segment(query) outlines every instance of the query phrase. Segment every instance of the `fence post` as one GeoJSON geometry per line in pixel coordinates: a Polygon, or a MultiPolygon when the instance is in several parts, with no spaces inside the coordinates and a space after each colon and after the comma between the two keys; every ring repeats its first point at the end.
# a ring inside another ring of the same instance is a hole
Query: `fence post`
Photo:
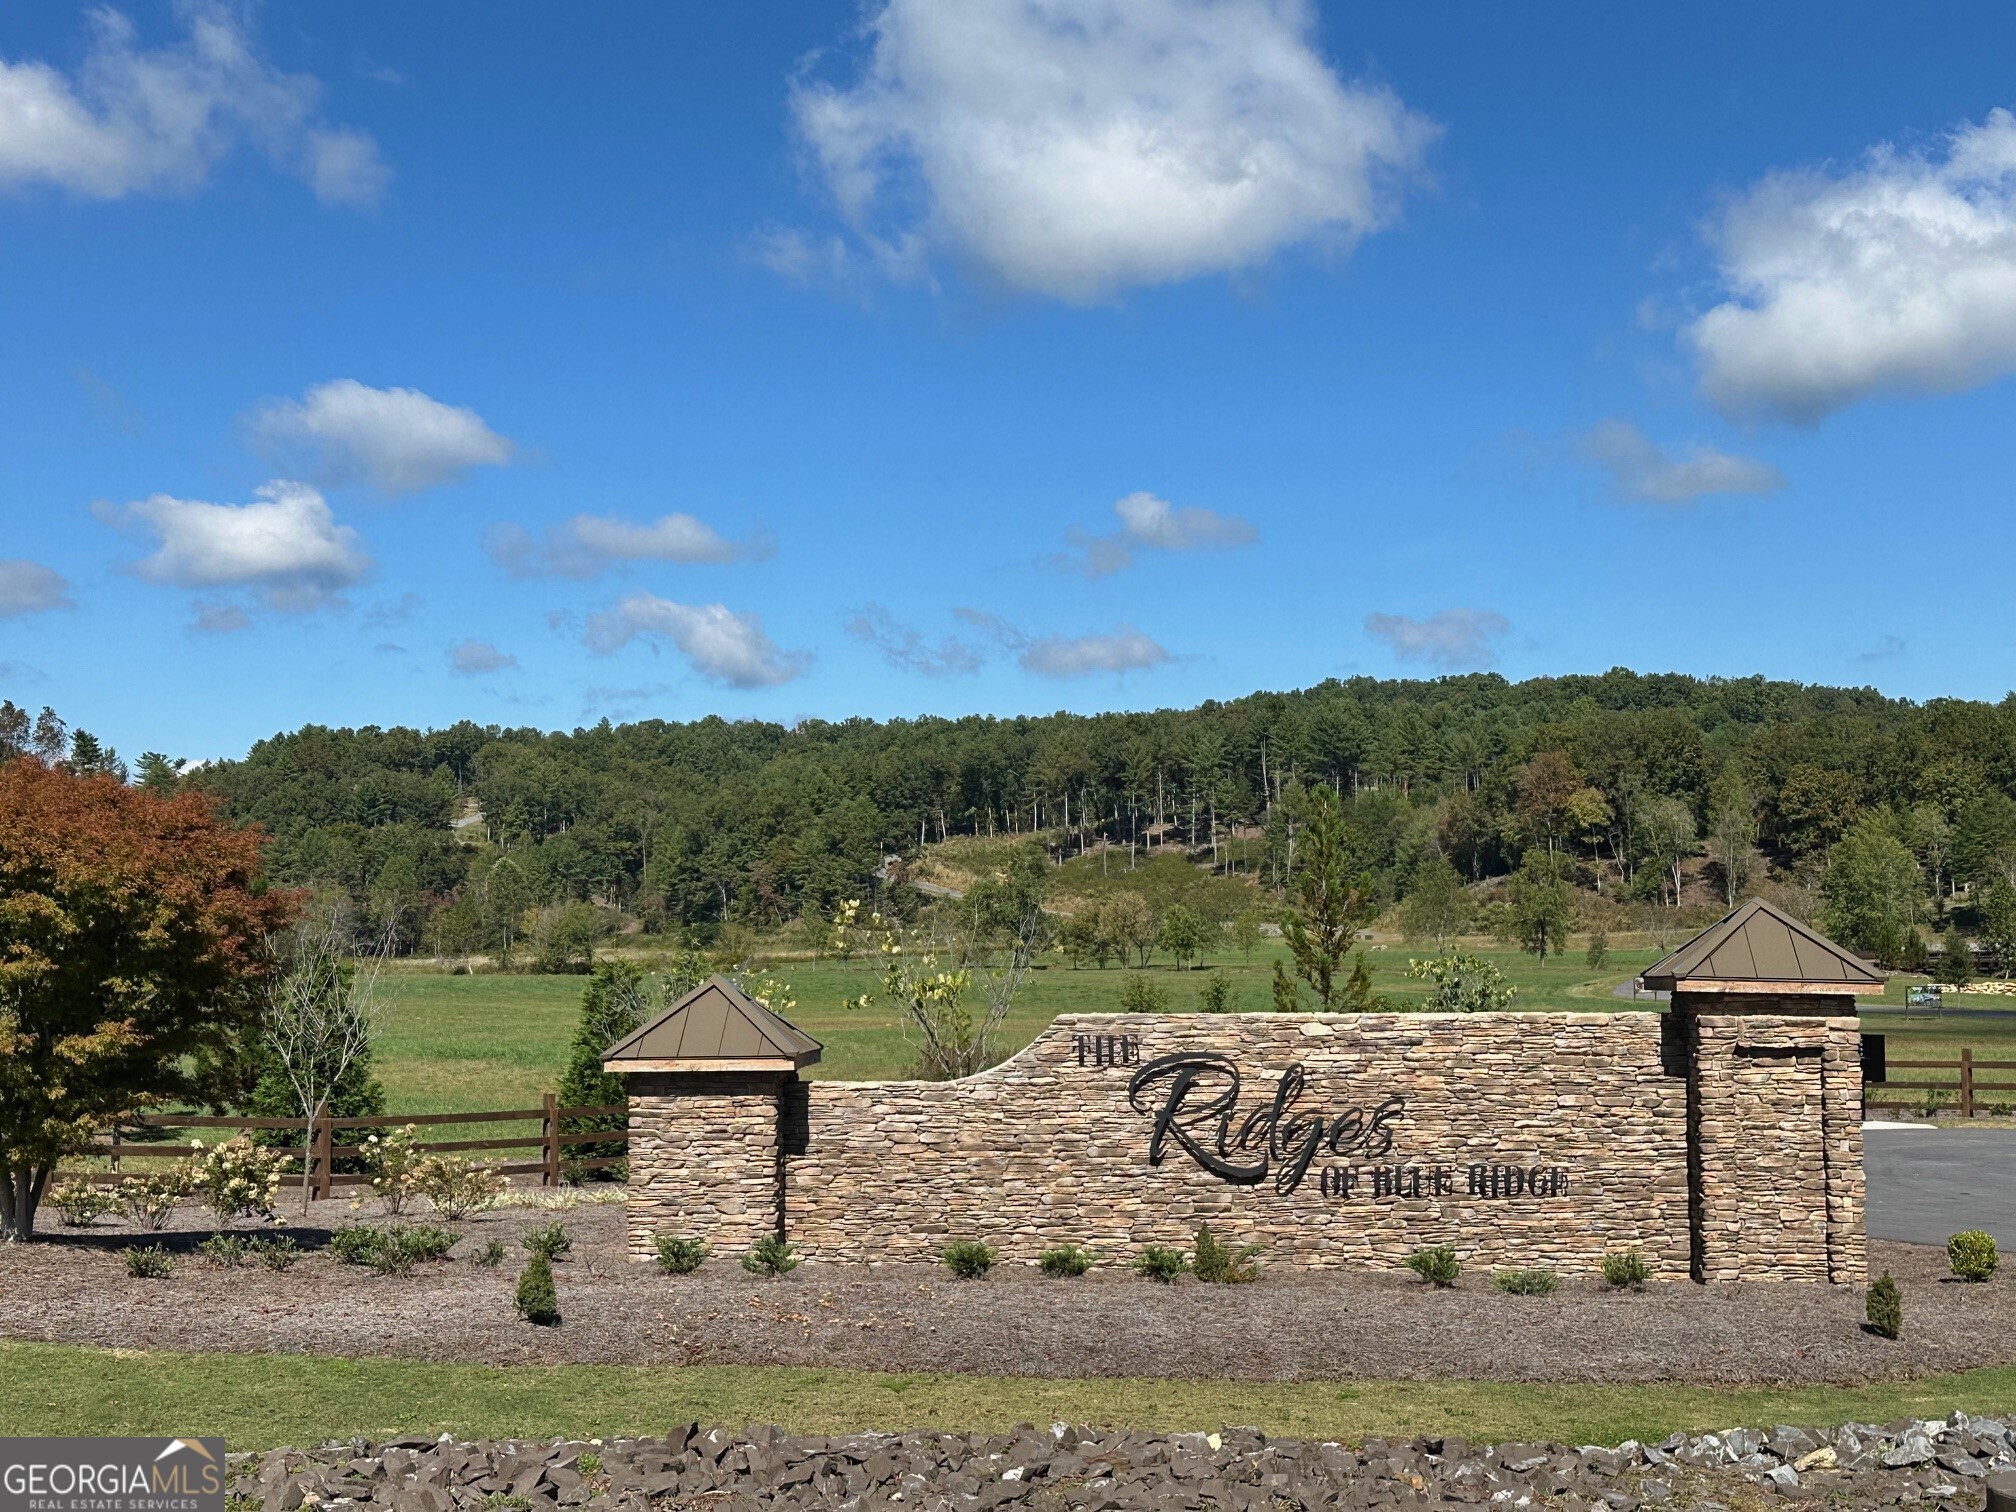
{"type": "Polygon", "coordinates": [[[1974,1115],[1974,1098],[1973,1053],[1971,1047],[1964,1047],[1960,1053],[1960,1116],[1971,1119],[1974,1115]]]}
{"type": "Polygon", "coordinates": [[[311,1157],[305,1171],[313,1173],[309,1176],[311,1196],[320,1200],[333,1196],[333,1141],[330,1121],[331,1113],[326,1102],[318,1103],[312,1117],[315,1127],[311,1157]]]}
{"type": "Polygon", "coordinates": [[[116,1179],[121,1173],[121,1131],[120,1126],[116,1121],[111,1128],[109,1168],[116,1179]]]}
{"type": "Polygon", "coordinates": [[[557,1187],[561,1182],[561,1168],[560,1123],[557,1094],[550,1092],[543,1094],[542,1138],[544,1143],[542,1186],[557,1187]]]}

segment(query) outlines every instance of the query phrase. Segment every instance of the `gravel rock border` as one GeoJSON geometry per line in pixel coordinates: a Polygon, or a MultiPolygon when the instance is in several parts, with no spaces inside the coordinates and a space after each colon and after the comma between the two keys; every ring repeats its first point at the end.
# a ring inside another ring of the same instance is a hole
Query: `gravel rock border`
{"type": "Polygon", "coordinates": [[[1473,1445],[1453,1437],[1343,1444],[1272,1438],[1247,1427],[1176,1435],[1025,1424],[1005,1434],[906,1433],[795,1437],[773,1426],[734,1431],[688,1424],[657,1438],[530,1443],[408,1439],[230,1456],[230,1492],[264,1512],[369,1506],[391,1512],[644,1512],[650,1508],[1181,1508],[1358,1509],[1463,1505],[1614,1512],[1673,1507],[1720,1512],[1774,1493],[1856,1508],[1931,1502],[1960,1509],[1980,1506],[1987,1478],[2016,1468],[2016,1437],[2004,1422],[1955,1413],[1949,1420],[1846,1425],[1837,1429],[1751,1428],[1610,1447],[1531,1443],[1473,1445]]]}

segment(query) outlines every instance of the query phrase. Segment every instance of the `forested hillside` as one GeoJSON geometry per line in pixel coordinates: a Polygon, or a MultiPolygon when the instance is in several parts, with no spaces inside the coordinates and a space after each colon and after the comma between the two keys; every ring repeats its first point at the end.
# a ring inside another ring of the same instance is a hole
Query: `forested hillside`
{"type": "Polygon", "coordinates": [[[658,927],[774,926],[872,889],[882,861],[958,836],[1038,835],[1058,862],[1095,851],[1107,873],[1165,846],[1272,895],[1290,878],[1302,793],[1319,782],[1343,794],[1357,860],[1386,904],[1457,873],[1479,897],[1493,879],[1538,872],[1578,890],[1584,908],[1702,906],[1764,885],[1815,909],[1857,946],[1902,959],[1949,916],[1989,937],[2016,927],[2016,701],[1911,704],[1868,690],[1618,672],[1511,684],[1491,674],[1413,683],[1362,679],[1153,713],[800,724],[650,721],[557,733],[457,724],[441,730],[305,728],[258,743],[244,758],[186,774],[152,753],[139,764],[144,780],[189,782],[274,835],[271,865],[279,881],[347,892],[361,922],[394,920],[406,948],[499,950],[539,913],[571,903],[658,927]]]}

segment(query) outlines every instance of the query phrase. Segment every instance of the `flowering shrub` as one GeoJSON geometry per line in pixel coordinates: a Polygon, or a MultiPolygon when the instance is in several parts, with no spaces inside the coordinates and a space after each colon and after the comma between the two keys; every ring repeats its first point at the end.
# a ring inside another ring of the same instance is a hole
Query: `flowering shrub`
{"type": "Polygon", "coordinates": [[[1517,988],[1504,984],[1502,974],[1494,964],[1473,955],[1459,953],[1423,960],[1409,960],[1407,976],[1432,983],[1426,1007],[1432,1011],[1457,1012],[1495,1012],[1505,1010],[1517,995],[1517,988]]]}
{"type": "Polygon", "coordinates": [[[504,1179],[493,1171],[460,1157],[448,1155],[428,1158],[419,1164],[417,1178],[418,1190],[442,1216],[455,1221],[493,1206],[504,1190],[504,1179]]]}
{"type": "Polygon", "coordinates": [[[739,984],[749,997],[779,1016],[787,1017],[797,1006],[792,987],[788,982],[772,977],[766,973],[752,981],[744,981],[739,984]]]}
{"type": "Polygon", "coordinates": [[[192,1141],[197,1149],[186,1164],[188,1188],[198,1193],[221,1222],[228,1223],[239,1216],[255,1216],[277,1222],[273,1206],[279,1190],[282,1165],[288,1160],[288,1152],[258,1145],[240,1135],[212,1148],[204,1148],[200,1139],[192,1141]]]}
{"type": "Polygon", "coordinates": [[[84,1179],[72,1179],[52,1190],[48,1198],[58,1211],[64,1224],[68,1226],[87,1226],[113,1206],[115,1200],[111,1193],[84,1179]]]}
{"type": "MultiPolygon", "coordinates": [[[[1029,965],[1030,938],[1025,934],[1012,941],[1004,962],[978,975],[957,950],[918,936],[907,943],[894,923],[876,912],[853,926],[873,947],[882,962],[881,996],[918,1040],[919,1074],[926,1079],[947,1080],[972,1075],[992,1063],[992,1043],[1029,965]],[[941,966],[941,949],[951,956],[941,966]]],[[[865,1011],[875,1000],[875,994],[865,993],[843,1001],[843,1007],[865,1011]]]]}
{"type": "Polygon", "coordinates": [[[843,961],[851,959],[853,954],[855,935],[861,904],[860,899],[847,899],[838,904],[832,924],[828,951],[843,961]]]}
{"type": "Polygon", "coordinates": [[[412,1197],[423,1194],[423,1174],[430,1160],[416,1148],[416,1127],[410,1124],[381,1136],[375,1133],[364,1141],[363,1157],[371,1189],[384,1203],[388,1214],[399,1215],[412,1197]]]}
{"type": "Polygon", "coordinates": [[[144,1176],[124,1179],[113,1190],[113,1200],[120,1212],[131,1222],[157,1233],[165,1227],[176,1203],[188,1193],[190,1173],[186,1163],[179,1164],[144,1176]]]}

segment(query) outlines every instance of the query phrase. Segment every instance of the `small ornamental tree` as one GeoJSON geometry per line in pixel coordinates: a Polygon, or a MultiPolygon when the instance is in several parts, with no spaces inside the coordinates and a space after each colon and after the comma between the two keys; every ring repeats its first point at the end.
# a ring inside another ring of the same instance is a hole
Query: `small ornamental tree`
{"type": "Polygon", "coordinates": [[[259,878],[262,834],[229,826],[195,793],[166,797],[123,786],[107,776],[78,776],[27,757],[0,763],[0,1238],[30,1237],[36,1208],[56,1162],[100,1128],[162,1100],[195,1096],[188,1069],[197,1057],[256,1027],[270,962],[264,941],[292,921],[297,896],[264,889],[259,878]]]}

